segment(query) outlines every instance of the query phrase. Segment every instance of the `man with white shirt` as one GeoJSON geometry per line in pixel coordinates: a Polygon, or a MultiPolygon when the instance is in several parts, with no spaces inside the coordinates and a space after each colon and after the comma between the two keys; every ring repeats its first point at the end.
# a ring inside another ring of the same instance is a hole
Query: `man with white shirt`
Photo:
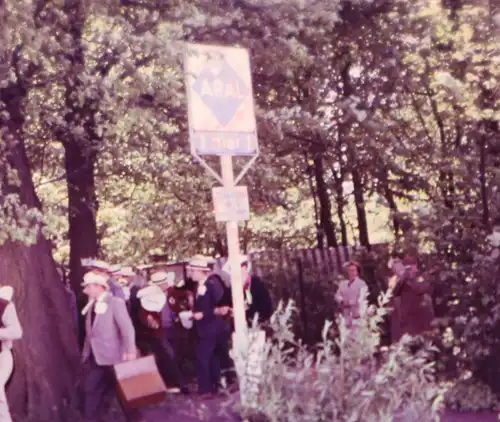
{"type": "Polygon", "coordinates": [[[22,338],[22,329],[18,319],[15,307],[12,302],[13,288],[9,286],[0,286],[0,422],[12,422],[5,392],[5,386],[11,375],[13,370],[12,341],[22,338]]]}
{"type": "Polygon", "coordinates": [[[360,269],[360,264],[355,261],[349,261],[343,266],[346,272],[347,278],[341,282],[335,296],[336,301],[339,305],[347,327],[351,327],[356,325],[356,321],[360,318],[360,308],[362,300],[366,299],[368,291],[367,283],[359,277],[360,269]]]}
{"type": "MultiPolygon", "coordinates": [[[[88,297],[89,301],[82,311],[85,316],[86,336],[83,351],[83,362],[86,366],[84,385],[84,418],[88,421],[96,421],[100,418],[104,420],[107,412],[108,398],[116,393],[116,379],[113,366],[125,360],[131,360],[136,359],[135,331],[126,307],[125,301],[112,295],[109,291],[109,285],[106,275],[89,272],[84,276],[83,291],[88,297]]],[[[123,409],[128,422],[135,422],[140,420],[140,412],[123,409]]]]}

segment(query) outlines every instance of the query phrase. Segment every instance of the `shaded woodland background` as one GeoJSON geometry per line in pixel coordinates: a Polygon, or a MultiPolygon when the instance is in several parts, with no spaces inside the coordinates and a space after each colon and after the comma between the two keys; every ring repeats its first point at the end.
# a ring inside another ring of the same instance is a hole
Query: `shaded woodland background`
{"type": "MultiPolygon", "coordinates": [[[[435,282],[436,336],[440,349],[439,367],[447,378],[468,374],[499,392],[499,254],[493,231],[500,223],[499,46],[500,6],[496,0],[319,0],[315,1],[199,0],[6,0],[0,1],[0,117],[1,191],[0,268],[4,279],[14,286],[25,337],[16,347],[17,372],[13,382],[12,407],[26,418],[35,414],[42,420],[64,421],[72,410],[78,358],[76,337],[71,333],[69,310],[54,262],[69,266],[71,286],[79,292],[82,257],[97,256],[115,262],[134,264],[147,262],[153,254],[176,259],[200,252],[224,256],[226,251],[225,229],[214,222],[211,201],[212,182],[188,154],[186,108],[181,61],[184,41],[244,46],[250,49],[262,155],[243,182],[249,187],[252,219],[242,226],[241,239],[244,251],[289,251],[302,248],[332,248],[343,253],[354,245],[368,270],[371,285],[383,286],[383,275],[374,268],[384,264],[389,253],[414,248],[426,254],[426,269],[435,282]],[[372,245],[390,243],[382,252],[372,245]]],[[[330,313],[333,277],[309,264],[302,268],[310,303],[317,313],[314,325],[330,313]]],[[[276,294],[298,298],[299,287],[290,287],[290,270],[274,269],[266,275],[276,294]]]]}

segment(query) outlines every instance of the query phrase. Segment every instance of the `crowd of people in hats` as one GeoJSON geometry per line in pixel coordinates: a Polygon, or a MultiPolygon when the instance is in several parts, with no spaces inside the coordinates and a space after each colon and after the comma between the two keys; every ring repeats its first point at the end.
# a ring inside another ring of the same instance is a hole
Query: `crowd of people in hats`
{"type": "MultiPolygon", "coordinates": [[[[138,272],[129,267],[123,268],[110,266],[101,261],[87,260],[81,262],[86,270],[82,283],[83,291],[88,297],[88,302],[81,312],[85,321],[85,333],[83,349],[83,361],[85,365],[85,376],[83,386],[83,412],[86,420],[93,421],[104,415],[109,404],[106,399],[115,392],[116,383],[113,368],[119,362],[136,359],[140,355],[154,355],[161,375],[170,393],[197,394],[202,398],[213,397],[222,385],[221,371],[226,370],[225,382],[229,385],[235,380],[229,351],[232,329],[232,300],[229,268],[216,268],[214,260],[200,255],[192,258],[187,265],[186,278],[179,280],[176,273],[168,270],[168,265],[159,264],[138,272]],[[197,338],[196,357],[197,391],[190,391],[180,367],[174,338],[180,325],[185,330],[195,329],[197,338]]],[[[245,255],[239,259],[244,287],[247,319],[250,325],[256,315],[262,324],[272,316],[273,308],[270,293],[260,278],[251,273],[251,264],[245,255]]],[[[140,410],[131,410],[124,407],[123,410],[128,421],[139,421],[142,416],[140,410]]]]}
{"type": "MultiPolygon", "coordinates": [[[[179,278],[177,273],[169,270],[169,265],[161,264],[135,269],[128,267],[111,266],[104,262],[93,259],[81,260],[86,272],[82,281],[83,291],[88,298],[86,305],[78,313],[75,295],[68,286],[68,298],[74,310],[75,326],[78,330],[78,321],[83,321],[82,361],[85,367],[83,386],[83,414],[86,421],[97,421],[105,417],[109,400],[116,392],[116,376],[113,367],[121,362],[133,360],[142,355],[154,355],[160,373],[170,393],[197,393],[203,398],[217,394],[222,382],[221,371],[226,370],[226,381],[230,386],[235,380],[229,351],[232,329],[232,302],[230,273],[229,268],[219,268],[212,259],[199,255],[189,260],[183,277],[179,278]],[[184,330],[195,330],[197,339],[196,356],[197,390],[191,392],[179,365],[175,336],[180,327],[184,330]]],[[[388,280],[388,287],[393,293],[391,324],[393,340],[397,341],[403,334],[417,335],[429,330],[433,316],[432,307],[428,302],[431,286],[419,273],[417,258],[392,259],[389,264],[394,275],[388,280]]],[[[0,285],[0,422],[12,422],[5,396],[5,385],[13,370],[12,341],[21,338],[22,331],[12,299],[13,288],[0,285]]],[[[270,294],[264,282],[251,271],[251,263],[246,255],[239,258],[243,283],[247,320],[250,325],[255,320],[265,324],[273,314],[273,306],[270,294]]],[[[358,262],[350,261],[345,264],[346,278],[339,286],[335,299],[348,327],[355,329],[360,317],[360,307],[369,287],[361,277],[361,268],[358,262]]],[[[123,407],[128,422],[143,420],[141,410],[123,407]]]]}

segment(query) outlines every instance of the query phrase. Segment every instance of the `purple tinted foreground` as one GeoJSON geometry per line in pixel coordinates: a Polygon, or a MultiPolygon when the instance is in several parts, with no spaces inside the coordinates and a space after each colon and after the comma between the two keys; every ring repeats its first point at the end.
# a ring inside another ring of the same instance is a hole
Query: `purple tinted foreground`
{"type": "MultiPolygon", "coordinates": [[[[220,410],[225,408],[224,404],[224,399],[198,400],[194,398],[187,400],[173,400],[166,404],[159,407],[146,410],[144,422],[234,422],[242,420],[235,414],[231,414],[220,410]]],[[[489,412],[481,412],[473,413],[447,411],[443,416],[440,422],[490,422],[499,421],[498,414],[489,412]]],[[[109,420],[109,422],[123,422],[122,416],[115,413],[109,420]]]]}

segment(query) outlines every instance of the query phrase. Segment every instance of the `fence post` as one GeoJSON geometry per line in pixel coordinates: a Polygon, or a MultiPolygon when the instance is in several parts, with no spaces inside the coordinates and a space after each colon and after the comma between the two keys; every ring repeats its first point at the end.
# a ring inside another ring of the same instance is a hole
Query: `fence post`
{"type": "Polygon", "coordinates": [[[303,338],[306,343],[308,342],[308,322],[306,306],[305,298],[305,294],[304,273],[303,264],[300,256],[297,260],[298,277],[300,298],[301,317],[302,321],[303,329],[303,338]]]}

